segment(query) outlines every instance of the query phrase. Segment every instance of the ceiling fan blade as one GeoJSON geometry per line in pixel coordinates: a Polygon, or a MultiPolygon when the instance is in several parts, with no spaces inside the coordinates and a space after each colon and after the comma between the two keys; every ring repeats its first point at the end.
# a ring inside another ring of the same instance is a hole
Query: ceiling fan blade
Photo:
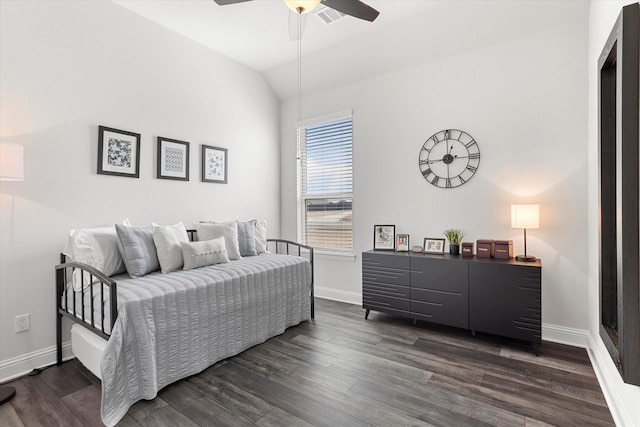
{"type": "Polygon", "coordinates": [[[227,5],[245,2],[249,1],[253,1],[251,0],[214,0],[217,4],[222,6],[227,5]]]}
{"type": "Polygon", "coordinates": [[[322,0],[321,3],[328,7],[329,7],[343,13],[354,17],[372,22],[376,19],[379,14],[379,12],[373,8],[358,0],[322,0]]]}
{"type": "Polygon", "coordinates": [[[307,18],[307,14],[298,14],[292,11],[289,11],[289,21],[288,25],[289,33],[289,39],[292,41],[298,41],[304,34],[306,26],[307,18]],[[300,22],[300,33],[298,30],[298,22],[300,22]],[[300,21],[297,20],[300,18],[300,21]]]}

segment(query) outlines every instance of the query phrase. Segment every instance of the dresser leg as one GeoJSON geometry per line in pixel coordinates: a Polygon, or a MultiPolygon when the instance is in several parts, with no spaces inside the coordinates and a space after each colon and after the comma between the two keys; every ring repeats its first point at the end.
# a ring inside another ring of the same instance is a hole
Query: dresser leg
{"type": "Polygon", "coordinates": [[[533,349],[536,356],[539,356],[540,354],[540,343],[536,341],[532,342],[533,349]]]}
{"type": "Polygon", "coordinates": [[[365,318],[366,321],[368,318],[369,312],[370,314],[370,309],[366,309],[365,318]]]}
{"type": "Polygon", "coordinates": [[[476,331],[475,330],[471,330],[472,336],[475,337],[476,335],[476,331]]]}
{"type": "Polygon", "coordinates": [[[415,317],[413,320],[413,325],[415,326],[417,324],[417,320],[415,317]]]}

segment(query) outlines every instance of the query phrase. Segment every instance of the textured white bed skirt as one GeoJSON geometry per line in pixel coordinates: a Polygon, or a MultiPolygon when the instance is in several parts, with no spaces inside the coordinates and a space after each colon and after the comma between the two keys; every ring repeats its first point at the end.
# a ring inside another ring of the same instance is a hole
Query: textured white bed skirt
{"type": "Polygon", "coordinates": [[[71,327],[71,336],[72,352],[84,366],[98,378],[102,380],[101,369],[101,362],[107,341],[87,329],[76,323],[71,327]]]}

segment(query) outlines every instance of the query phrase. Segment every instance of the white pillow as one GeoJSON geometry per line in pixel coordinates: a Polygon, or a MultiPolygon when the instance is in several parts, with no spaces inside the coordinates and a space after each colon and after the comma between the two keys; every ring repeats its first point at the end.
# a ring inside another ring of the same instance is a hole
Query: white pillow
{"type": "Polygon", "coordinates": [[[180,244],[182,251],[184,263],[183,269],[186,270],[216,264],[229,262],[229,260],[225,246],[225,237],[220,237],[212,240],[192,242],[181,242],[180,244]]]}
{"type": "MultiPolygon", "coordinates": [[[[118,238],[114,226],[102,227],[79,229],[74,229],[70,231],[63,253],[73,261],[89,265],[97,269],[106,275],[110,276],[121,273],[125,271],[125,267],[118,248],[118,238]]],[[[82,289],[82,282],[80,274],[80,270],[74,270],[73,283],[74,290],[79,291],[82,289]]],[[[85,271],[84,284],[85,288],[91,284],[90,274],[85,271]]],[[[121,222],[125,225],[130,225],[129,220],[126,219],[121,222]]]]}
{"type": "Polygon", "coordinates": [[[255,230],[256,250],[258,254],[267,252],[267,220],[255,220],[255,230]]]}
{"type": "Polygon", "coordinates": [[[185,226],[180,222],[172,226],[163,226],[152,224],[153,230],[153,238],[156,249],[162,273],[166,274],[172,271],[178,270],[183,267],[183,255],[180,242],[189,242],[185,226]]]}
{"type": "Polygon", "coordinates": [[[215,239],[219,237],[224,237],[226,249],[229,259],[234,260],[242,259],[239,248],[237,223],[233,221],[229,222],[216,224],[212,223],[198,223],[195,225],[199,241],[203,241],[215,239]]]}

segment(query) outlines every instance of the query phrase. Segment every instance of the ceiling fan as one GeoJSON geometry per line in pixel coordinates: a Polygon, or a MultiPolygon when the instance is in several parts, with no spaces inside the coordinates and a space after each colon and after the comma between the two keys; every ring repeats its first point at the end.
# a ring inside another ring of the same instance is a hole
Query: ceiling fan
{"type": "MultiPolygon", "coordinates": [[[[380,15],[378,11],[359,0],[285,0],[285,2],[291,10],[299,14],[304,14],[310,12],[320,3],[325,6],[348,15],[364,20],[372,22],[380,15]]],[[[220,6],[252,1],[253,0],[213,0],[220,6]]]]}

